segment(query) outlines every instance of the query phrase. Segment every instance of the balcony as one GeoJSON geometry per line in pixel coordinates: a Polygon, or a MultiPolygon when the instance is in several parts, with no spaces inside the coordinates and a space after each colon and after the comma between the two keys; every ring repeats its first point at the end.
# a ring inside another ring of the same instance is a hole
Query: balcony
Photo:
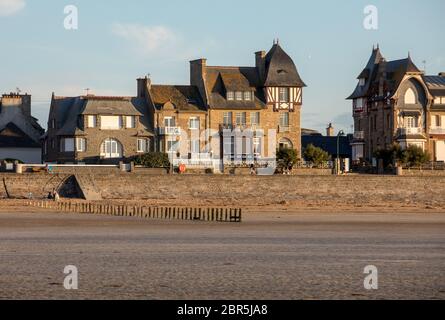
{"type": "Polygon", "coordinates": [[[179,127],[159,127],[158,129],[159,135],[173,136],[177,136],[181,135],[181,128],[179,127]]]}
{"type": "Polygon", "coordinates": [[[445,135],[445,128],[437,127],[432,127],[431,129],[430,127],[429,133],[432,134],[441,135],[445,135]]]}
{"type": "Polygon", "coordinates": [[[364,140],[365,138],[365,132],[363,131],[355,131],[353,136],[354,140],[364,140]]]}
{"type": "Polygon", "coordinates": [[[279,133],[287,133],[291,131],[291,127],[289,126],[285,126],[279,125],[278,130],[279,133]]]}
{"type": "Polygon", "coordinates": [[[398,128],[398,134],[401,135],[414,135],[423,134],[423,129],[420,127],[411,127],[407,128],[398,128]]]}
{"type": "Polygon", "coordinates": [[[227,130],[233,130],[246,131],[250,130],[254,132],[259,131],[260,131],[264,130],[257,125],[239,124],[220,124],[219,127],[220,127],[220,131],[227,130]]]}

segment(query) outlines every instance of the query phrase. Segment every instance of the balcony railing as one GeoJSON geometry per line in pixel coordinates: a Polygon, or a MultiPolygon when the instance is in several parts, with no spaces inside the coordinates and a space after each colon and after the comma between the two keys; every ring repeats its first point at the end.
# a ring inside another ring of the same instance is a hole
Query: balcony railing
{"type": "Polygon", "coordinates": [[[421,134],[423,133],[423,129],[420,127],[411,127],[407,128],[400,128],[398,129],[398,133],[401,135],[406,135],[421,134]]]}
{"type": "Polygon", "coordinates": [[[220,131],[225,130],[236,130],[245,131],[249,130],[254,131],[259,131],[263,129],[258,126],[259,125],[243,124],[238,125],[236,124],[220,124],[220,131]]]}
{"type": "Polygon", "coordinates": [[[365,138],[365,132],[363,131],[355,131],[353,137],[356,140],[364,140],[365,138]]]}
{"type": "Polygon", "coordinates": [[[279,125],[278,131],[280,132],[278,133],[286,133],[291,131],[291,127],[289,126],[285,126],[279,125]]]}
{"type": "Polygon", "coordinates": [[[444,128],[432,127],[434,128],[430,128],[429,133],[432,134],[436,134],[445,135],[445,128],[444,128]]]}
{"type": "Polygon", "coordinates": [[[181,128],[179,127],[159,127],[159,134],[162,135],[181,135],[181,128]]]}

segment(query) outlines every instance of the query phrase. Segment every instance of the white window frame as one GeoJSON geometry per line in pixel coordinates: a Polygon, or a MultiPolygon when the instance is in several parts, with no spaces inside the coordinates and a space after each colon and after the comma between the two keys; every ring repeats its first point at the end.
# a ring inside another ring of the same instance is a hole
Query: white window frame
{"type": "Polygon", "coordinates": [[[279,90],[279,101],[284,103],[289,102],[290,96],[290,91],[288,87],[280,87],[279,90]]]}
{"type": "Polygon", "coordinates": [[[176,127],[176,122],[175,117],[171,116],[167,116],[165,117],[164,118],[164,126],[167,128],[171,128],[176,127]]]}
{"type": "Polygon", "coordinates": [[[235,93],[235,97],[236,101],[243,101],[243,92],[241,91],[236,91],[235,93]]]}
{"type": "Polygon", "coordinates": [[[118,130],[122,129],[123,125],[122,116],[101,116],[101,124],[100,129],[103,130],[118,130]],[[118,123],[117,127],[105,127],[104,124],[105,121],[102,121],[106,118],[112,118],[110,117],[116,118],[118,119],[118,123]]]}
{"type": "Polygon", "coordinates": [[[235,117],[235,122],[236,126],[246,126],[247,122],[247,113],[245,112],[236,112],[235,117]]]}
{"type": "Polygon", "coordinates": [[[132,129],[136,127],[136,117],[134,116],[126,116],[126,128],[132,129]]]}
{"type": "Polygon", "coordinates": [[[235,95],[233,91],[227,91],[227,100],[229,101],[233,101],[235,99],[235,95]]]}
{"type": "Polygon", "coordinates": [[[68,138],[61,138],[60,141],[60,152],[75,152],[75,140],[74,138],[70,138],[66,137],[68,138]]]}
{"type": "Polygon", "coordinates": [[[199,154],[200,152],[200,140],[198,139],[194,140],[190,140],[190,153],[193,154],[199,154]]]}
{"type": "Polygon", "coordinates": [[[75,143],[76,141],[76,147],[75,145],[76,151],[77,152],[86,152],[86,139],[82,137],[77,137],[75,143]]]}
{"type": "Polygon", "coordinates": [[[281,127],[286,127],[288,128],[290,124],[290,114],[288,112],[284,112],[280,114],[280,123],[279,123],[281,127]]]}
{"type": "Polygon", "coordinates": [[[251,112],[250,115],[250,122],[252,126],[256,126],[260,125],[260,112],[251,112]]]}
{"type": "Polygon", "coordinates": [[[149,150],[149,139],[143,138],[138,138],[137,141],[137,152],[140,153],[147,153],[149,150]]]}
{"type": "Polygon", "coordinates": [[[200,128],[200,118],[198,117],[190,117],[189,120],[189,128],[192,130],[199,130],[200,128]]]}
{"type": "Polygon", "coordinates": [[[244,94],[244,100],[247,101],[252,101],[252,92],[250,91],[245,91],[244,94]]]}
{"type": "Polygon", "coordinates": [[[87,118],[87,128],[96,128],[97,126],[97,116],[95,115],[88,115],[87,118]]]}

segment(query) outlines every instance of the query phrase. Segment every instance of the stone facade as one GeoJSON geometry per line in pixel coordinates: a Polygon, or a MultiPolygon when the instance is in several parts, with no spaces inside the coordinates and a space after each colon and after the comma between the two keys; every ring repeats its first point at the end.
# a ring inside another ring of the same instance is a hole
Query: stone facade
{"type": "Polygon", "coordinates": [[[353,161],[371,161],[376,151],[387,148],[393,144],[398,144],[403,148],[415,145],[430,153],[433,161],[445,161],[445,118],[441,119],[445,111],[445,78],[443,72],[437,76],[427,76],[415,66],[410,57],[406,59],[391,61],[386,61],[381,54],[379,48],[374,48],[371,56],[365,68],[358,77],[359,83],[353,93],[348,99],[353,100],[353,112],[355,132],[352,144],[353,150],[353,161]]]}

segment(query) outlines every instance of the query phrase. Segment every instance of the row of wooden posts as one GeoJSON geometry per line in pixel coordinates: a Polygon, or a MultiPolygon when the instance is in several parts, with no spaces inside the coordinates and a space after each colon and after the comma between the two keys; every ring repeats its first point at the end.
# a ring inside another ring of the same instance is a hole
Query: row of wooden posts
{"type": "Polygon", "coordinates": [[[160,219],[183,220],[202,221],[231,222],[242,222],[242,209],[238,208],[209,208],[187,207],[158,207],[108,204],[89,202],[75,202],[53,201],[33,201],[27,201],[26,205],[42,208],[53,209],[62,212],[67,212],[93,214],[101,214],[108,215],[160,219]]]}

